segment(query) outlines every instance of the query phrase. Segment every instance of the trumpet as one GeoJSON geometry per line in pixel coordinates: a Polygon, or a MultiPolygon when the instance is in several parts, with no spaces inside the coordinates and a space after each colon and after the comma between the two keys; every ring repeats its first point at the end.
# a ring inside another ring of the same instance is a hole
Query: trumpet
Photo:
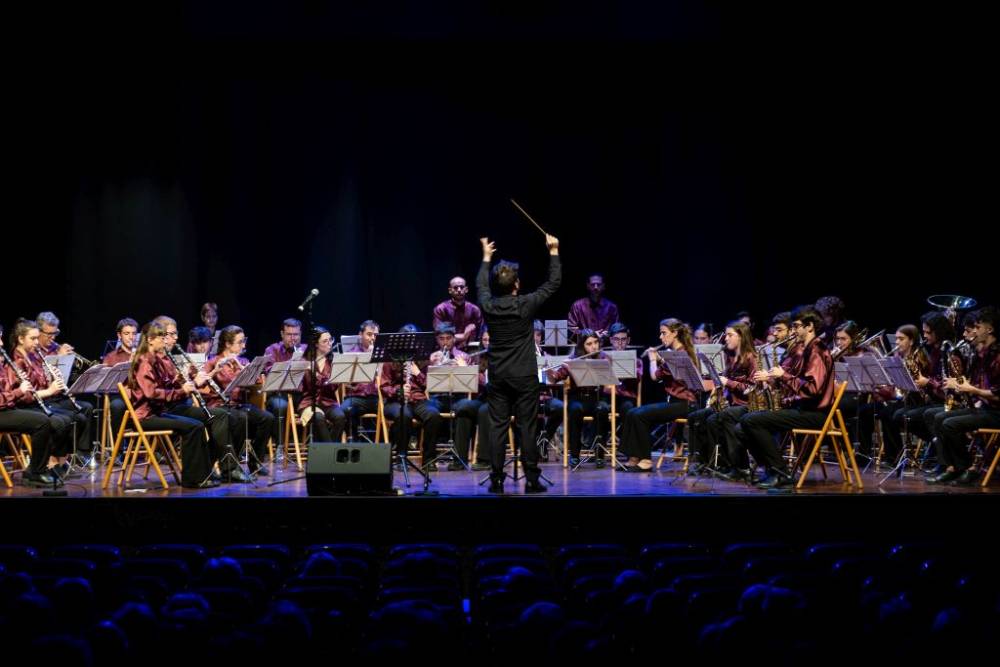
{"type": "Polygon", "coordinates": [[[73,354],[75,358],[74,365],[82,370],[85,370],[97,365],[99,363],[96,361],[90,360],[85,357],[74,351],[73,354]]]}
{"type": "Polygon", "coordinates": [[[75,412],[81,412],[83,409],[71,394],[68,393],[68,388],[62,375],[61,371],[57,367],[50,364],[43,354],[39,352],[39,357],[47,375],[58,382],[62,385],[62,390],[66,392],[66,396],[75,412]]]}

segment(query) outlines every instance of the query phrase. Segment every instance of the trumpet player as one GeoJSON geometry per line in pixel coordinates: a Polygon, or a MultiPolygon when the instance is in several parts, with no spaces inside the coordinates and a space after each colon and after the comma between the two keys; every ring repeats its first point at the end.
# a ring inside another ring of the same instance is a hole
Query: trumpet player
{"type": "Polygon", "coordinates": [[[37,322],[21,318],[17,321],[11,333],[12,360],[34,389],[33,393],[22,394],[20,404],[27,410],[41,410],[35,396],[42,400],[51,412],[50,421],[53,435],[50,452],[53,474],[64,480],[70,473],[69,457],[74,445],[74,426],[78,443],[89,435],[89,412],[77,411],[69,406],[69,401],[65,399],[66,386],[62,378],[50,375],[43,364],[39,344],[40,332],[37,322]]]}
{"type": "Polygon", "coordinates": [[[116,328],[117,343],[115,349],[104,356],[101,363],[106,366],[112,366],[122,363],[131,361],[135,353],[135,346],[138,330],[138,323],[133,318],[125,317],[118,322],[116,328]]]}
{"type": "Polygon", "coordinates": [[[314,440],[318,442],[334,442],[340,440],[346,424],[346,416],[340,405],[337,393],[338,385],[328,383],[332,373],[331,360],[333,345],[333,338],[328,329],[318,325],[313,328],[314,334],[306,348],[304,359],[315,362],[315,377],[312,370],[305,373],[300,404],[303,424],[312,423],[314,440]]]}
{"type": "Polygon", "coordinates": [[[246,336],[241,327],[230,325],[220,330],[219,341],[222,352],[208,361],[203,369],[205,374],[212,378],[217,386],[228,393],[229,404],[224,403],[222,397],[207,388],[201,392],[209,408],[221,408],[228,414],[231,442],[251,442],[251,447],[247,454],[247,461],[250,474],[264,476],[269,472],[264,463],[267,459],[267,444],[274,425],[274,416],[243,400],[241,389],[237,388],[227,391],[230,384],[249,362],[242,355],[245,348],[246,336]]]}
{"type": "Polygon", "coordinates": [[[976,354],[968,374],[968,378],[951,376],[945,381],[944,388],[968,397],[969,408],[943,412],[936,421],[934,427],[938,442],[939,461],[945,468],[941,474],[926,480],[930,483],[950,483],[956,485],[972,485],[979,476],[969,449],[969,436],[982,428],[1000,428],[1000,345],[997,338],[997,326],[1000,321],[1000,312],[993,305],[976,312],[975,339],[976,354]]]}
{"type": "MultiPolygon", "coordinates": [[[[468,397],[464,394],[452,394],[436,393],[429,400],[440,413],[454,413],[454,446],[459,458],[449,461],[448,470],[454,471],[466,469],[472,439],[477,423],[478,412],[481,404],[478,399],[468,397]]],[[[450,323],[446,322],[437,325],[434,333],[439,349],[430,355],[430,366],[449,365],[467,366],[473,363],[468,354],[457,348],[456,327],[450,323]]]]}
{"type": "MultiPolygon", "coordinates": [[[[651,472],[653,468],[651,457],[651,431],[653,427],[686,416],[694,406],[702,387],[688,387],[672,376],[668,368],[662,365],[656,347],[646,351],[649,358],[649,375],[655,381],[662,382],[667,401],[635,408],[626,415],[622,426],[621,439],[622,450],[628,455],[627,467],[630,472],[651,472]]],[[[676,318],[668,318],[661,321],[659,329],[660,341],[664,347],[675,350],[685,350],[697,368],[698,364],[689,327],[676,318]]]]}
{"type": "MultiPolygon", "coordinates": [[[[873,404],[874,415],[870,423],[865,414],[864,405],[859,423],[859,435],[863,454],[866,446],[870,452],[875,425],[874,420],[875,416],[882,425],[883,457],[887,460],[895,460],[902,448],[905,415],[909,409],[924,405],[927,401],[927,395],[922,389],[911,395],[895,397],[881,396],[881,400],[873,404]]],[[[925,378],[931,374],[930,363],[926,353],[920,345],[920,331],[914,324],[905,324],[896,329],[894,354],[902,359],[913,379],[925,378]]]]}
{"type": "Polygon", "coordinates": [[[792,331],[798,338],[799,343],[781,364],[768,371],[758,370],[751,378],[756,382],[769,382],[780,388],[783,395],[782,404],[776,410],[762,410],[748,413],[739,420],[742,438],[757,462],[765,467],[766,474],[758,484],[762,489],[791,485],[793,481],[773,435],[799,428],[820,428],[833,401],[834,385],[833,362],[829,352],[817,333],[823,319],[813,306],[801,306],[792,313],[792,331]]]}
{"type": "Polygon", "coordinates": [[[74,353],[74,347],[67,343],[58,343],[56,339],[60,333],[59,326],[61,320],[52,312],[46,311],[38,314],[35,321],[39,331],[39,337],[38,346],[40,353],[50,356],[57,355],[61,356],[74,353]]]}

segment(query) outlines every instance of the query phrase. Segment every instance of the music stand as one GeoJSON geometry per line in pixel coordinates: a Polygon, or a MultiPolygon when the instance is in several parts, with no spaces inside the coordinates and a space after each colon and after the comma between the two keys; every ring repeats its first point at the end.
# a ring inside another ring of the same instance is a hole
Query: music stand
{"type": "MultiPolygon", "coordinates": [[[[479,370],[478,365],[462,366],[452,364],[428,366],[427,377],[427,394],[444,394],[448,395],[457,394],[464,394],[469,395],[478,393],[479,387],[479,370]]],[[[454,444],[454,407],[453,403],[449,406],[452,418],[449,422],[449,446],[447,450],[434,457],[431,462],[431,467],[446,456],[452,456],[456,460],[460,461],[467,471],[471,471],[470,465],[459,456],[454,444]]]]}
{"type": "Polygon", "coordinates": [[[557,348],[572,346],[568,338],[568,320],[544,320],[544,333],[543,346],[557,348]]]}
{"type": "Polygon", "coordinates": [[[341,335],[340,341],[341,351],[346,353],[352,348],[359,345],[360,335],[354,334],[356,335],[341,335]]]}
{"type": "MultiPolygon", "coordinates": [[[[606,358],[600,359],[567,359],[565,365],[576,388],[600,387],[609,386],[611,390],[611,403],[609,417],[611,446],[610,450],[601,443],[595,440],[595,446],[606,454],[610,456],[613,466],[626,467],[617,460],[616,441],[616,422],[615,418],[616,404],[616,388],[619,380],[613,369],[611,360],[606,358]]],[[[564,437],[568,437],[568,401],[564,401],[563,410],[563,419],[564,437]]],[[[586,462],[594,458],[594,456],[582,457],[572,470],[576,470],[586,462]]],[[[569,442],[564,442],[564,465],[568,464],[569,442]]]]}
{"type": "Polygon", "coordinates": [[[854,375],[850,371],[848,364],[845,362],[834,362],[835,381],[837,384],[847,382],[846,392],[859,393],[858,383],[854,375]]]}
{"type": "Polygon", "coordinates": [[[330,363],[331,367],[331,373],[327,384],[352,384],[361,383],[366,384],[374,382],[379,364],[371,362],[372,352],[348,352],[334,355],[330,363]]]}
{"type": "MultiPolygon", "coordinates": [[[[887,357],[881,360],[883,369],[895,387],[905,394],[920,392],[902,358],[898,357],[887,357]]],[[[880,486],[895,474],[900,479],[907,464],[914,465],[919,462],[910,458],[908,443],[910,439],[907,425],[907,434],[902,446],[899,458],[894,466],[879,482],[880,486]]],[[[904,424],[907,422],[904,412],[904,424]]]]}
{"type": "Polygon", "coordinates": [[[687,352],[683,350],[665,350],[659,354],[668,367],[672,376],[693,391],[697,393],[704,391],[700,371],[695,366],[687,352]]]}
{"type": "MultiPolygon", "coordinates": [[[[231,400],[232,392],[237,389],[250,389],[256,387],[261,376],[265,374],[264,368],[271,362],[271,358],[266,356],[258,356],[241,369],[238,373],[222,391],[222,396],[231,409],[244,409],[247,404],[247,400],[238,405],[231,405],[231,400]]],[[[249,432],[249,418],[244,422],[245,428],[243,448],[243,455],[249,467],[252,456],[258,467],[262,464],[250,445],[249,432]]],[[[251,476],[256,478],[256,474],[251,476]]]]}
{"type": "Polygon", "coordinates": [[[720,344],[698,344],[694,346],[696,354],[699,358],[702,376],[710,375],[708,368],[709,365],[714,366],[718,376],[725,373],[725,360],[723,352],[724,346],[720,344]]]}
{"type": "MultiPolygon", "coordinates": [[[[434,332],[413,332],[409,333],[379,333],[376,337],[371,354],[371,362],[396,364],[403,378],[405,365],[417,361],[428,360],[432,352],[437,349],[436,336],[434,332]]],[[[404,484],[409,487],[408,468],[413,468],[423,477],[423,493],[427,493],[431,481],[429,474],[409,460],[408,455],[410,419],[406,415],[407,399],[404,390],[404,383],[400,382],[399,394],[400,408],[396,456],[404,477],[404,484]]]]}
{"type": "Polygon", "coordinates": [[[635,349],[627,349],[620,351],[609,351],[605,352],[605,356],[611,362],[612,370],[619,381],[624,380],[637,378],[637,366],[636,361],[637,355],[635,349]]]}
{"type": "Polygon", "coordinates": [[[45,357],[46,362],[57,369],[64,380],[68,383],[76,358],[74,354],[66,354],[64,355],[51,355],[45,357]]]}
{"type": "MultiPolygon", "coordinates": [[[[267,373],[261,392],[286,394],[288,405],[285,410],[292,410],[293,400],[292,393],[301,393],[305,375],[310,370],[311,362],[303,360],[291,360],[293,361],[277,362],[273,363],[267,373]]],[[[302,468],[301,452],[298,447],[298,436],[293,423],[293,434],[295,439],[297,463],[300,469],[302,468]]],[[[287,447],[287,437],[281,446],[287,447]]],[[[284,433],[287,434],[287,425],[284,433]]]]}

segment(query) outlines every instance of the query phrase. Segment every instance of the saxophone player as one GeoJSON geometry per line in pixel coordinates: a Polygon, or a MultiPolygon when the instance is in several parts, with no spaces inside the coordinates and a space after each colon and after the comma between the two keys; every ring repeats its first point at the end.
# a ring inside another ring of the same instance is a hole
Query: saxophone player
{"type": "Polygon", "coordinates": [[[742,471],[749,467],[745,449],[740,446],[735,427],[743,415],[747,413],[747,395],[752,387],[751,378],[758,368],[753,335],[748,325],[738,320],[727,324],[724,333],[725,375],[721,376],[722,386],[716,389],[724,397],[715,404],[688,414],[689,438],[689,447],[693,456],[705,465],[712,460],[715,444],[719,446],[720,459],[718,471],[725,479],[743,475],[742,471]]]}
{"type": "MultiPolygon", "coordinates": [[[[223,400],[213,391],[201,391],[209,408],[221,408],[228,414],[231,442],[251,441],[251,449],[246,456],[250,475],[267,476],[269,471],[264,464],[267,458],[267,443],[273,428],[274,418],[272,414],[244,401],[239,387],[228,392],[229,405],[224,405],[223,400]]],[[[241,327],[230,325],[220,330],[219,342],[222,352],[208,361],[202,372],[212,377],[217,385],[224,391],[249,362],[242,355],[245,348],[246,336],[241,327]]]]}
{"type": "Polygon", "coordinates": [[[939,462],[946,467],[942,473],[927,480],[930,484],[950,483],[956,485],[972,485],[979,475],[968,447],[969,435],[982,428],[1000,428],[1000,345],[997,338],[996,328],[1000,320],[1000,312],[996,307],[987,306],[976,313],[975,338],[976,354],[967,378],[950,376],[945,383],[945,388],[968,397],[971,407],[941,413],[933,428],[938,441],[939,462]]]}
{"type": "Polygon", "coordinates": [[[798,307],[792,314],[792,332],[798,336],[799,343],[780,365],[768,371],[758,370],[752,377],[753,381],[770,381],[782,391],[783,397],[779,409],[751,412],[741,418],[740,425],[744,441],[758,463],[765,467],[766,475],[757,485],[762,488],[773,488],[791,485],[793,481],[773,436],[797,428],[820,428],[833,401],[834,387],[833,362],[829,352],[816,333],[824,320],[812,305],[798,307]]]}

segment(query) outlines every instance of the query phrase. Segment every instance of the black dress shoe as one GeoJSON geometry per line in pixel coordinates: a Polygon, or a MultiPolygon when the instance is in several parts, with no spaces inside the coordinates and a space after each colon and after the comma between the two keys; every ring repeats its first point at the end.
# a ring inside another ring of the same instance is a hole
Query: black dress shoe
{"type": "Polygon", "coordinates": [[[21,480],[23,485],[31,487],[42,488],[46,487],[51,488],[54,486],[63,486],[62,480],[48,472],[41,473],[28,470],[23,470],[21,480]]]}
{"type": "Polygon", "coordinates": [[[492,479],[488,488],[488,492],[492,494],[504,494],[504,489],[503,480],[492,479]]]}
{"type": "Polygon", "coordinates": [[[465,470],[465,467],[461,461],[457,460],[451,460],[447,466],[447,471],[458,471],[465,470]]]}
{"type": "Polygon", "coordinates": [[[926,479],[927,484],[945,484],[960,477],[962,473],[956,470],[946,471],[936,476],[926,479]]]}
{"type": "Polygon", "coordinates": [[[791,486],[794,482],[793,478],[786,472],[778,470],[771,470],[767,476],[759,481],[756,486],[763,489],[779,488],[791,486]]]}
{"type": "Polygon", "coordinates": [[[538,480],[528,480],[525,484],[525,493],[532,494],[539,493],[543,493],[547,492],[547,487],[538,480]]]}
{"type": "Polygon", "coordinates": [[[210,478],[200,482],[192,483],[182,483],[182,487],[186,488],[197,489],[205,489],[214,488],[219,486],[219,482],[215,481],[210,478]]]}
{"type": "Polygon", "coordinates": [[[252,478],[240,467],[235,467],[225,473],[226,481],[231,482],[244,483],[251,482],[252,478]]]}
{"type": "Polygon", "coordinates": [[[974,470],[965,470],[956,478],[951,481],[949,485],[956,486],[970,486],[974,484],[980,476],[978,471],[974,470]]]}

